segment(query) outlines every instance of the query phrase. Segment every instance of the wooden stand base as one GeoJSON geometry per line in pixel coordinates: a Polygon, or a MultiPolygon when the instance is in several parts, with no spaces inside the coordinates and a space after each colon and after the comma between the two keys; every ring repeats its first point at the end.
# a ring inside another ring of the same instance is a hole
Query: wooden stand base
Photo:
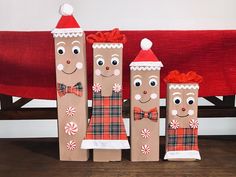
{"type": "Polygon", "coordinates": [[[100,150],[96,149],[98,150],[93,150],[93,161],[98,162],[104,162],[117,161],[121,161],[122,154],[122,150],[102,150],[98,149],[100,150]]]}

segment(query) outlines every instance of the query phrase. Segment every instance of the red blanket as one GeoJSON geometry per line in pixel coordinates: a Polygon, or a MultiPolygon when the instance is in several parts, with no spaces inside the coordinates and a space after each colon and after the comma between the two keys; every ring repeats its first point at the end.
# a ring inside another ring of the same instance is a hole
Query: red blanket
{"type": "MultiPolygon", "coordinates": [[[[123,31],[127,36],[128,41],[125,45],[124,50],[124,94],[124,98],[129,98],[129,64],[136,56],[140,49],[139,43],[142,38],[146,37],[152,40],[154,44],[152,48],[164,65],[161,71],[161,97],[165,97],[166,91],[166,86],[162,79],[171,70],[177,69],[183,72],[191,70],[196,71],[204,77],[204,81],[201,85],[200,96],[232,95],[236,94],[236,31],[228,30],[222,31],[123,31]]],[[[30,98],[56,99],[54,51],[54,43],[52,35],[48,32],[0,32],[0,93],[16,96],[30,98]]],[[[90,44],[87,44],[87,67],[92,68],[92,49],[90,44]]],[[[91,97],[92,71],[88,70],[89,99],[91,97]]],[[[87,35],[92,32],[86,32],[87,35]]]]}

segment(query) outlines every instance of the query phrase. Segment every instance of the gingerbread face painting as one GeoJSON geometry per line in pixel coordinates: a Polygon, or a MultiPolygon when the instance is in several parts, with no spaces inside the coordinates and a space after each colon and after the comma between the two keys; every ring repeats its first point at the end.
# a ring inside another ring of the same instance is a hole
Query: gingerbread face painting
{"type": "Polygon", "coordinates": [[[198,142],[198,127],[199,125],[197,116],[198,106],[198,95],[199,85],[202,81],[202,77],[195,72],[191,71],[185,74],[175,70],[169,73],[169,75],[164,79],[167,84],[167,110],[166,133],[166,152],[165,159],[172,161],[187,161],[200,160],[201,158],[199,153],[198,142]]]}
{"type": "Polygon", "coordinates": [[[72,6],[68,4],[63,4],[60,9],[62,16],[57,25],[55,29],[52,31],[54,39],[55,49],[55,54],[57,90],[58,125],[59,141],[60,156],[60,160],[67,161],[88,161],[88,151],[80,148],[82,140],[85,135],[87,127],[87,120],[88,116],[87,109],[87,85],[86,66],[85,43],[85,35],[83,31],[79,26],[72,14],[73,10],[72,6]]]}
{"type": "Polygon", "coordinates": [[[122,115],[122,102],[123,104],[122,95],[122,57],[123,45],[126,41],[125,36],[117,29],[115,29],[110,32],[106,32],[104,33],[100,32],[88,36],[87,39],[88,42],[92,43],[93,51],[94,78],[93,93],[93,106],[92,115],[86,134],[85,138],[82,143],[81,148],[84,149],[94,149],[93,154],[93,160],[102,162],[117,161],[121,161],[121,149],[128,149],[130,148],[126,133],[122,115]]]}
{"type": "Polygon", "coordinates": [[[131,89],[131,161],[159,161],[159,110],[160,76],[160,70],[163,66],[162,64],[151,50],[152,42],[148,39],[144,38],[141,42],[141,50],[138,55],[135,59],[130,65],[131,75],[131,81],[130,85],[131,89]]]}

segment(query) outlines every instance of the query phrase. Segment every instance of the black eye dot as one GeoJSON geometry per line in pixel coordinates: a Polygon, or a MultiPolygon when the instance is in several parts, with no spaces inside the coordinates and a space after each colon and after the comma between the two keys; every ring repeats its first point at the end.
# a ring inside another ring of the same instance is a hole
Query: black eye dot
{"type": "Polygon", "coordinates": [[[136,87],[137,85],[137,87],[141,85],[140,82],[136,82],[135,85],[136,87]]]}
{"type": "Polygon", "coordinates": [[[176,104],[179,104],[180,102],[179,98],[178,100],[177,98],[175,101],[176,104]]]}
{"type": "Polygon", "coordinates": [[[99,66],[103,65],[103,61],[98,61],[98,65],[101,65],[99,66]]]}
{"type": "Polygon", "coordinates": [[[190,103],[190,105],[194,103],[193,100],[189,100],[188,103],[189,105],[190,103]]]}
{"type": "Polygon", "coordinates": [[[155,86],[157,84],[153,81],[149,84],[151,84],[151,86],[155,86]]]}
{"type": "Polygon", "coordinates": [[[119,63],[115,60],[113,60],[112,63],[113,65],[117,65],[119,63]]]}
{"type": "Polygon", "coordinates": [[[63,54],[64,53],[62,49],[59,49],[58,52],[59,54],[63,54]]]}
{"type": "Polygon", "coordinates": [[[74,54],[78,54],[79,53],[78,49],[74,49],[74,54]]]}

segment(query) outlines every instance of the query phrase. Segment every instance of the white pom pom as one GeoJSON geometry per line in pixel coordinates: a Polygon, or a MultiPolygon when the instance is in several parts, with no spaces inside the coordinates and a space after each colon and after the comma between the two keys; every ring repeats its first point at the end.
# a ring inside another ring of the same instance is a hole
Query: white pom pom
{"type": "Polygon", "coordinates": [[[66,3],[62,5],[61,4],[60,10],[60,14],[64,16],[69,16],[73,14],[73,8],[70,4],[66,4],[66,3]]]}
{"type": "Polygon", "coordinates": [[[152,47],[152,43],[149,39],[146,38],[142,39],[141,44],[142,51],[143,50],[148,50],[152,47]]]}

